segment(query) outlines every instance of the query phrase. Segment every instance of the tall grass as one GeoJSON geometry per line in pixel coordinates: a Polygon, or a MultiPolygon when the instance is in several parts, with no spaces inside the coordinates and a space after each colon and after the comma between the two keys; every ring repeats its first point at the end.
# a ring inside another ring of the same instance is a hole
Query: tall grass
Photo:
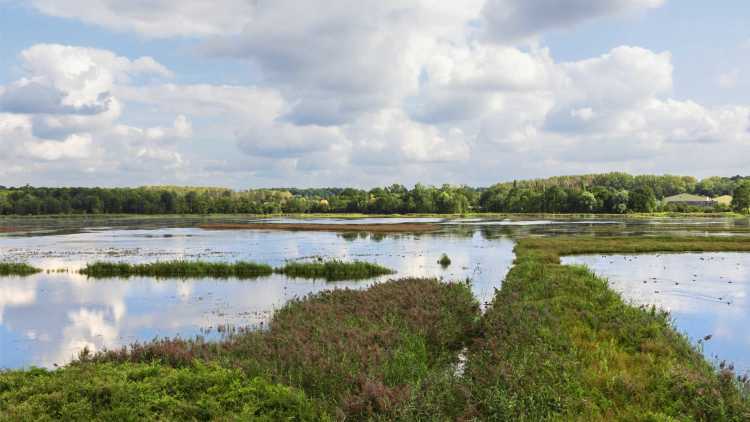
{"type": "Polygon", "coordinates": [[[27,276],[35,274],[43,271],[24,263],[0,263],[0,276],[8,276],[12,275],[23,276],[27,276]]]}
{"type": "Polygon", "coordinates": [[[247,279],[270,275],[273,273],[273,268],[268,265],[249,262],[223,263],[178,261],[168,261],[143,264],[97,262],[86,266],[79,273],[95,278],[144,276],[162,278],[201,278],[205,277],[220,278],[230,278],[247,279]]]}
{"type": "Polygon", "coordinates": [[[276,270],[277,272],[293,278],[309,278],[324,279],[328,281],[353,280],[371,278],[383,275],[393,274],[394,271],[380,265],[361,261],[345,262],[337,260],[331,260],[323,262],[295,262],[289,263],[283,267],[276,270]]]}
{"type": "Polygon", "coordinates": [[[203,277],[248,279],[266,276],[276,273],[286,275],[290,277],[323,279],[329,281],[354,280],[370,278],[382,275],[393,274],[394,271],[379,265],[360,261],[346,262],[334,260],[323,262],[308,262],[290,263],[283,267],[275,269],[268,265],[249,262],[220,263],[180,261],[159,262],[144,264],[136,264],[97,262],[86,266],[80,273],[93,278],[103,278],[143,276],[162,278],[199,278],[203,277]]]}

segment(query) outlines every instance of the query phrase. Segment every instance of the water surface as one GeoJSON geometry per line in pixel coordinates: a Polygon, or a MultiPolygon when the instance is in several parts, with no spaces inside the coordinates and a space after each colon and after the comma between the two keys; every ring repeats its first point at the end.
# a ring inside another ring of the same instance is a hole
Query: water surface
{"type": "Polygon", "coordinates": [[[14,277],[0,278],[0,368],[13,368],[33,365],[49,367],[66,363],[82,349],[100,350],[161,337],[204,335],[210,339],[218,338],[217,328],[224,326],[247,327],[266,323],[274,310],[293,298],[332,288],[365,288],[376,282],[410,276],[460,281],[471,279],[471,288],[479,301],[488,302],[499,287],[513,259],[513,241],[503,235],[488,237],[478,230],[449,230],[433,234],[372,235],[353,233],[262,231],[247,230],[215,231],[190,228],[127,229],[101,227],[68,234],[0,237],[0,258],[6,261],[24,262],[51,271],[24,278],[14,277]],[[398,274],[365,281],[332,283],[288,278],[278,275],[252,280],[157,280],[150,278],[91,280],[75,272],[87,263],[99,260],[130,263],[177,259],[219,261],[246,260],[280,266],[287,260],[312,259],[316,257],[375,262],[395,270],[398,274]],[[453,260],[445,270],[436,262],[444,252],[453,260]]]}

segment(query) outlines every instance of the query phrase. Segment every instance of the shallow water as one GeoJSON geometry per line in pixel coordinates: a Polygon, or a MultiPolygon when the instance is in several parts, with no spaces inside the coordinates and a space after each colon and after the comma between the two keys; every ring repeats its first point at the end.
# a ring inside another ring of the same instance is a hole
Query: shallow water
{"type": "Polygon", "coordinates": [[[747,328],[750,324],[750,253],[683,253],[676,254],[620,255],[591,255],[562,258],[564,264],[584,264],[597,274],[608,279],[612,288],[621,293],[625,299],[640,305],[655,305],[670,312],[678,330],[685,333],[695,345],[700,342],[705,355],[715,363],[726,361],[734,364],[739,374],[750,373],[750,332],[747,328]],[[710,340],[702,340],[710,335],[710,340]]]}
{"type": "Polygon", "coordinates": [[[513,259],[513,241],[501,235],[489,239],[479,231],[447,231],[435,234],[366,235],[319,232],[252,231],[213,231],[190,228],[134,229],[129,230],[99,228],[79,233],[28,237],[0,236],[0,256],[4,261],[26,262],[49,271],[26,278],[8,277],[0,279],[0,368],[61,365],[67,362],[84,347],[99,350],[162,337],[190,338],[200,334],[211,339],[218,338],[217,328],[221,326],[257,326],[268,321],[273,311],[290,299],[330,288],[364,288],[378,281],[409,276],[434,277],[460,281],[470,277],[472,290],[481,302],[489,301],[504,277],[513,259]],[[133,278],[126,280],[89,280],[74,271],[89,262],[100,260],[123,262],[146,262],[177,259],[221,261],[249,260],[279,266],[287,259],[308,259],[315,256],[375,262],[396,270],[398,274],[366,281],[328,283],[324,281],[296,280],[279,275],[253,280],[157,280],[150,278],[133,278]],[[444,251],[452,260],[452,265],[445,270],[436,262],[444,251]]]}

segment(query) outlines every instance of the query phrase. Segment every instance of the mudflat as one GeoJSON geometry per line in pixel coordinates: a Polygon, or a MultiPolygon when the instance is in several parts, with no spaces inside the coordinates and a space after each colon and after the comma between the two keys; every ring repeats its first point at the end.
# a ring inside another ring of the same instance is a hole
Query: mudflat
{"type": "Polygon", "coordinates": [[[430,232],[438,230],[441,226],[436,224],[424,223],[405,223],[383,224],[317,224],[311,223],[307,224],[303,223],[259,223],[237,224],[224,224],[217,223],[213,224],[205,224],[199,225],[200,228],[208,230],[276,230],[299,231],[319,231],[342,232],[366,232],[389,233],[398,233],[402,232],[417,233],[430,232]]]}

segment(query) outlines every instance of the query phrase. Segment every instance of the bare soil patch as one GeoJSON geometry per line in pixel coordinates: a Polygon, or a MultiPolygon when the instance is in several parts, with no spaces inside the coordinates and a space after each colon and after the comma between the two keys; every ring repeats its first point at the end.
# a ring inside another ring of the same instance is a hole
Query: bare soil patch
{"type": "Polygon", "coordinates": [[[276,230],[299,231],[318,231],[341,232],[366,232],[389,233],[399,233],[403,232],[414,233],[432,232],[437,230],[441,227],[437,224],[421,223],[372,224],[321,224],[289,223],[261,223],[239,224],[218,224],[205,224],[199,225],[200,228],[208,230],[276,230]]]}

